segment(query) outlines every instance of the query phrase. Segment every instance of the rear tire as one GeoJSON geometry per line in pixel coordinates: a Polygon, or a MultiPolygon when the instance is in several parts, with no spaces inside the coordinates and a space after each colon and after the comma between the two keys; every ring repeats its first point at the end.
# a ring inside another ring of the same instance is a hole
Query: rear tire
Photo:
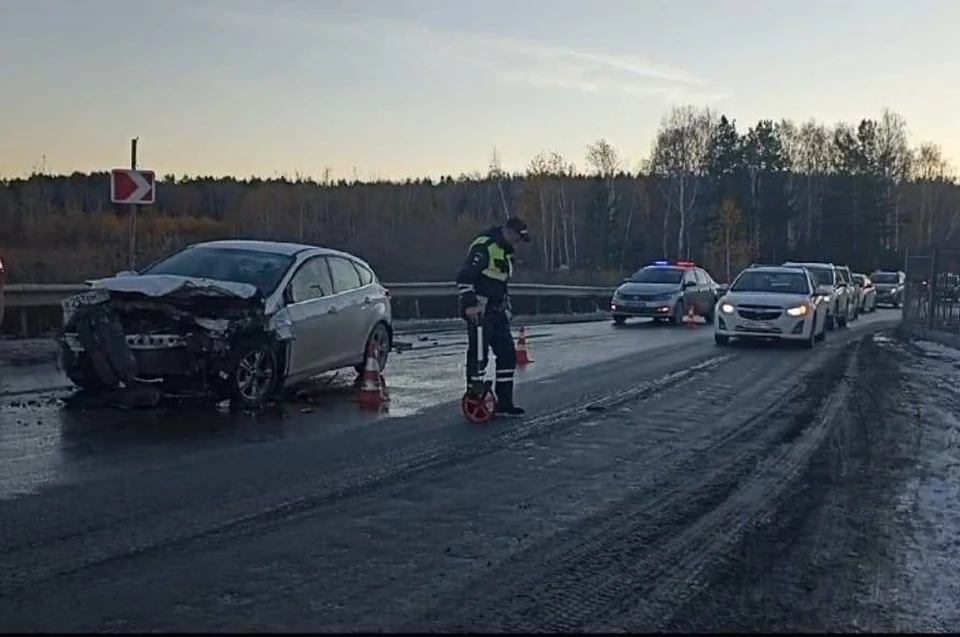
{"type": "Polygon", "coordinates": [[[627,317],[622,315],[614,315],[613,317],[613,321],[615,325],[620,326],[624,325],[627,317]]]}
{"type": "Polygon", "coordinates": [[[359,376],[362,376],[366,363],[366,357],[371,343],[376,342],[378,346],[379,353],[378,362],[381,372],[385,369],[389,356],[392,345],[392,340],[387,326],[382,322],[378,322],[371,331],[365,343],[359,362],[353,367],[359,376]]]}

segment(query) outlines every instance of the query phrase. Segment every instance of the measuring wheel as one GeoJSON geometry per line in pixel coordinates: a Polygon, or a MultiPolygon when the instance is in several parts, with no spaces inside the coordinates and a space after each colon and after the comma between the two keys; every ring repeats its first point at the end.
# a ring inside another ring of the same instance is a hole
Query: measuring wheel
{"type": "Polygon", "coordinates": [[[467,390],[462,399],[461,404],[462,410],[465,416],[471,423],[478,424],[482,424],[487,422],[493,418],[497,404],[495,396],[492,390],[492,384],[489,380],[481,383],[477,383],[467,390]]]}

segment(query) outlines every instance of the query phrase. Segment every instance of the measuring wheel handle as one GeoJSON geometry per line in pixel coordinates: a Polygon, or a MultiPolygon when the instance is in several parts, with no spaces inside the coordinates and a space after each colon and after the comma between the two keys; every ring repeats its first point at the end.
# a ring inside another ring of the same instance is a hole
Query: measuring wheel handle
{"type": "Polygon", "coordinates": [[[493,418],[497,406],[495,396],[492,390],[492,384],[489,380],[482,383],[478,383],[468,389],[464,395],[461,402],[461,407],[465,416],[471,423],[480,424],[487,422],[493,418]]]}

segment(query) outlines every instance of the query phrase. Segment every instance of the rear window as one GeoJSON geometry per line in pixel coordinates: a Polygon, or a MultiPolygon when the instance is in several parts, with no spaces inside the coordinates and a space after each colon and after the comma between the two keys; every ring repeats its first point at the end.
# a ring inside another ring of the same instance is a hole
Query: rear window
{"type": "Polygon", "coordinates": [[[161,274],[205,278],[250,284],[258,288],[263,295],[268,295],[276,289],[287,270],[294,261],[293,257],[272,253],[252,250],[196,247],[186,249],[148,267],[141,274],[161,274]]]}

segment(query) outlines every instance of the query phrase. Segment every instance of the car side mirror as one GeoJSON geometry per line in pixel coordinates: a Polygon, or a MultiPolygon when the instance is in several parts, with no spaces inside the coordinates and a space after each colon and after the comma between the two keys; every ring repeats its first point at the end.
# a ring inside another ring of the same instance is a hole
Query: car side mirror
{"type": "Polygon", "coordinates": [[[729,286],[726,284],[721,284],[717,286],[717,293],[721,295],[726,294],[728,290],[729,286]]]}

